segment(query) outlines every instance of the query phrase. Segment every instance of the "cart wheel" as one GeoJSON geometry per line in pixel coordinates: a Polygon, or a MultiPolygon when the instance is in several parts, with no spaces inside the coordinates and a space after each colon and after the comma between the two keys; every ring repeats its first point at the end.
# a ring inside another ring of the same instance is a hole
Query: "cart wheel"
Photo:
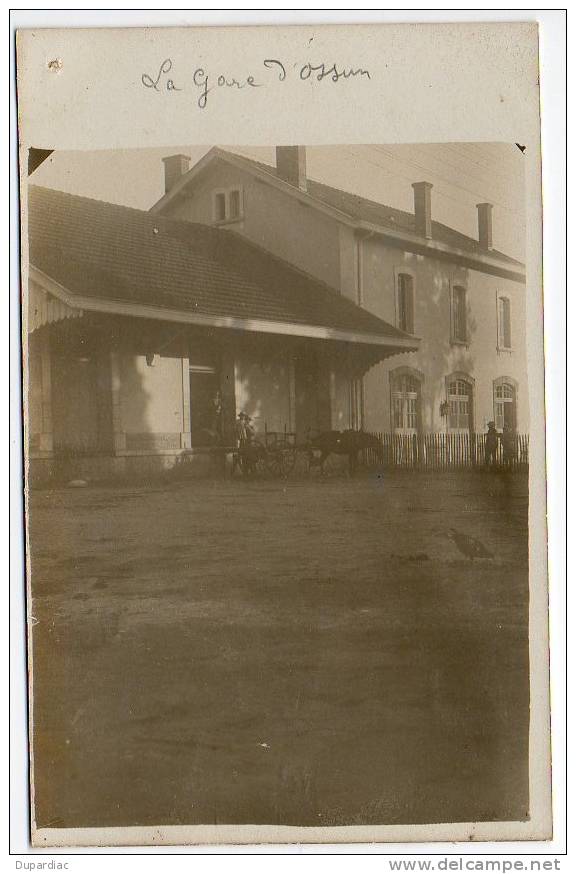
{"type": "Polygon", "coordinates": [[[292,448],[289,448],[283,451],[282,456],[283,476],[287,477],[291,474],[294,469],[296,463],[297,455],[296,451],[292,448]]]}
{"type": "Polygon", "coordinates": [[[247,447],[241,449],[238,454],[238,466],[243,476],[249,478],[261,476],[266,472],[266,451],[260,444],[254,443],[247,447]]]}
{"type": "Polygon", "coordinates": [[[347,455],[330,454],[324,464],[324,476],[331,477],[347,477],[349,470],[349,460],[347,455]]]}
{"type": "Polygon", "coordinates": [[[259,478],[265,478],[268,473],[268,461],[267,456],[264,450],[263,450],[256,460],[254,467],[255,476],[259,478]]]}
{"type": "Polygon", "coordinates": [[[266,463],[267,468],[270,475],[276,478],[287,478],[293,469],[295,464],[296,456],[295,452],[290,448],[284,448],[268,452],[266,463]]]}

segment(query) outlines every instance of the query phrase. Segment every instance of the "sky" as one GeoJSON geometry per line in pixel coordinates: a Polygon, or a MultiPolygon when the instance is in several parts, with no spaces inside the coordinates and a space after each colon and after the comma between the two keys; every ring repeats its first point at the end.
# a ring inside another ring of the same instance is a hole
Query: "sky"
{"type": "MultiPolygon", "coordinates": [[[[413,191],[410,183],[425,180],[432,183],[432,214],[434,219],[473,237],[477,237],[477,202],[493,202],[493,246],[513,257],[524,260],[525,219],[524,156],[515,144],[491,143],[449,143],[445,144],[384,145],[348,145],[307,147],[307,174],[311,178],[399,209],[413,211],[413,191]]],[[[177,153],[189,154],[195,164],[211,147],[181,145],[164,148],[136,150],[56,152],[31,175],[30,182],[76,194],[147,210],[162,196],[164,190],[162,157],[177,153]]],[[[275,165],[275,147],[243,147],[218,144],[225,148],[269,164],[275,165]]]]}

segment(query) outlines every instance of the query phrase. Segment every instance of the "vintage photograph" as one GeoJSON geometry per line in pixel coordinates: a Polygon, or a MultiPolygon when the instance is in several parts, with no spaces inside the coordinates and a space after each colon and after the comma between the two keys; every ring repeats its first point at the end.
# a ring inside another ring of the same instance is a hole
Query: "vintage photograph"
{"type": "Polygon", "coordinates": [[[256,824],[308,827],[526,821],[530,820],[529,752],[530,719],[528,525],[530,418],[526,344],[526,235],[524,153],[514,142],[455,142],[442,144],[203,146],[95,151],[29,150],[25,188],[28,258],[24,327],[30,632],[33,822],[37,830],[126,826],[256,824]]]}

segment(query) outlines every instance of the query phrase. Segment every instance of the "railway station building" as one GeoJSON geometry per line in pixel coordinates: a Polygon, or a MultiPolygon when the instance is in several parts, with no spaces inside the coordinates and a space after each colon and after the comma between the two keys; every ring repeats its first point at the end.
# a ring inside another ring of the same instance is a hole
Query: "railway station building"
{"type": "Polygon", "coordinates": [[[500,431],[506,425],[524,434],[529,431],[525,342],[525,269],[522,263],[497,250],[493,245],[492,204],[477,204],[477,237],[471,237],[434,220],[434,192],[430,182],[413,181],[414,212],[402,211],[313,180],[307,175],[305,147],[279,146],[274,167],[216,147],[194,165],[181,153],[164,158],[165,194],[151,209],[154,215],[231,230],[339,292],[343,298],[414,338],[414,345],[393,356],[382,356],[376,366],[366,369],[361,380],[347,382],[348,400],[334,417],[339,426],[405,435],[436,433],[463,435],[484,431],[492,419],[500,431]]]}
{"type": "MultiPolygon", "coordinates": [[[[256,431],[291,431],[302,441],[311,430],[343,430],[358,420],[364,378],[380,362],[418,350],[418,338],[358,304],[311,268],[308,257],[297,265],[226,224],[173,215],[174,209],[146,212],[35,186],[29,187],[27,272],[29,285],[28,308],[24,314],[27,348],[25,375],[28,385],[26,427],[31,483],[55,476],[97,478],[169,468],[186,456],[198,474],[215,472],[223,463],[222,448],[233,444],[235,420],[240,410],[251,416],[256,431]]],[[[226,190],[222,210],[247,209],[251,198],[245,188],[238,208],[233,191],[226,190]]],[[[174,160],[166,162],[167,181],[175,166],[174,160]]]]}

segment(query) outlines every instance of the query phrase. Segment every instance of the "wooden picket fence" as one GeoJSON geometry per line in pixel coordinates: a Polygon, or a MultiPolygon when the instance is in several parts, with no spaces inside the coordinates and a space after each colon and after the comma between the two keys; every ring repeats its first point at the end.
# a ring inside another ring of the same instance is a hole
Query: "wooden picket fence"
{"type": "MultiPolygon", "coordinates": [[[[374,449],[363,450],[363,462],[369,467],[377,467],[383,465],[408,468],[427,468],[432,469],[481,467],[485,465],[485,450],[486,434],[464,433],[460,434],[438,433],[431,433],[419,435],[407,435],[392,433],[377,433],[383,449],[383,458],[374,449]]],[[[500,442],[497,449],[495,465],[520,469],[528,467],[529,449],[529,438],[527,434],[517,434],[516,439],[516,450],[509,459],[504,458],[503,448],[500,442]]]]}

